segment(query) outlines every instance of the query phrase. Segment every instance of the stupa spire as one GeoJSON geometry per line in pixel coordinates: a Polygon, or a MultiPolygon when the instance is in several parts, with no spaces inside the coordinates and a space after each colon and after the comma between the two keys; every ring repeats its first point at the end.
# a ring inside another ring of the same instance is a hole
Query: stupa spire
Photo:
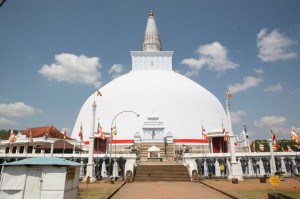
{"type": "Polygon", "coordinates": [[[147,23],[146,29],[143,40],[142,46],[142,50],[145,51],[161,51],[162,49],[161,41],[160,38],[155,21],[153,12],[151,9],[150,12],[147,23]]]}

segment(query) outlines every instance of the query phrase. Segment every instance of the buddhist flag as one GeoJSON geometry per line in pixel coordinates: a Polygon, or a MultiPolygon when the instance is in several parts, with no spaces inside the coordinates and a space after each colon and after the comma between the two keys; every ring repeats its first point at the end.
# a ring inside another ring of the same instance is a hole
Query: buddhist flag
{"type": "Polygon", "coordinates": [[[83,135],[82,128],[82,124],[81,124],[79,133],[78,134],[79,137],[82,142],[83,140],[83,135]]]}
{"type": "Polygon", "coordinates": [[[96,90],[96,92],[97,96],[101,96],[102,98],[102,93],[98,90],[96,90]]]}
{"type": "Polygon", "coordinates": [[[105,139],[105,135],[102,129],[102,127],[99,122],[98,120],[98,132],[99,138],[103,139],[104,140],[105,139]]]}
{"type": "Polygon", "coordinates": [[[296,133],[294,129],[295,128],[292,128],[291,137],[296,143],[300,142],[299,138],[296,133]]]}
{"type": "Polygon", "coordinates": [[[232,98],[230,97],[232,97],[230,92],[228,88],[227,90],[227,98],[228,100],[232,98]]]}
{"type": "Polygon", "coordinates": [[[249,139],[249,136],[247,132],[246,125],[245,123],[244,125],[244,130],[243,128],[245,135],[246,139],[249,139]]]}
{"type": "Polygon", "coordinates": [[[116,127],[113,127],[111,130],[111,135],[113,139],[116,134],[117,136],[117,131],[116,127]]]}
{"type": "Polygon", "coordinates": [[[276,141],[276,137],[275,133],[271,130],[271,137],[273,142],[276,141]]]}
{"type": "Polygon", "coordinates": [[[65,140],[67,136],[67,131],[65,127],[63,134],[63,139],[65,140]]]}
{"type": "Polygon", "coordinates": [[[202,134],[203,138],[205,141],[206,143],[208,140],[208,136],[205,129],[204,129],[202,125],[202,134]]]}
{"type": "Polygon", "coordinates": [[[227,129],[223,128],[224,139],[225,143],[228,139],[226,132],[226,130],[227,129]]]}
{"type": "Polygon", "coordinates": [[[29,138],[29,140],[32,144],[33,140],[32,133],[30,129],[29,138]]]}
{"type": "Polygon", "coordinates": [[[276,151],[280,148],[280,145],[278,141],[276,139],[275,142],[273,146],[273,150],[276,151]]]}
{"type": "Polygon", "coordinates": [[[15,135],[12,129],[10,133],[9,142],[11,143],[15,142],[15,135]]]}

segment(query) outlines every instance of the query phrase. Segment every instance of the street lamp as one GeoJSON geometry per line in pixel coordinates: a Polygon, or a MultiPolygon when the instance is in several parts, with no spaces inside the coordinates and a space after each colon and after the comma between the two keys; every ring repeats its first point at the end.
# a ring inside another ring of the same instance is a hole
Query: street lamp
{"type": "Polygon", "coordinates": [[[110,150],[109,154],[110,152],[109,161],[109,178],[111,181],[112,169],[111,163],[112,147],[112,135],[113,125],[116,119],[120,114],[127,113],[132,113],[136,114],[137,117],[141,116],[137,113],[133,111],[122,111],[116,115],[115,116],[112,121],[111,126],[110,140],[109,147],[110,145],[110,150]]]}

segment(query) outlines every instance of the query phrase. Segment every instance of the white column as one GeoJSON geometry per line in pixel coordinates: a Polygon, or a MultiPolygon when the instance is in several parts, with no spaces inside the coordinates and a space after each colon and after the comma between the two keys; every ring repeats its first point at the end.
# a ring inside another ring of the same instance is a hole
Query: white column
{"type": "Polygon", "coordinates": [[[74,139],[73,152],[73,154],[76,154],[76,149],[75,151],[76,144],[76,140],[74,139]]]}
{"type": "Polygon", "coordinates": [[[285,173],[286,175],[287,173],[287,171],[284,159],[286,158],[284,157],[280,157],[281,161],[281,171],[285,173]]]}
{"type": "Polygon", "coordinates": [[[265,169],[262,161],[260,157],[259,160],[260,158],[259,163],[259,167],[260,175],[263,176],[265,175],[265,169]]]}
{"type": "Polygon", "coordinates": [[[234,143],[234,135],[231,122],[230,107],[228,99],[227,99],[226,103],[227,113],[228,122],[229,130],[229,136],[228,134],[230,147],[231,163],[231,169],[232,169],[231,173],[228,177],[229,180],[233,178],[237,178],[239,182],[244,180],[242,176],[239,174],[238,169],[238,164],[236,160],[235,148],[234,143]]]}
{"type": "Polygon", "coordinates": [[[105,161],[103,161],[101,171],[101,176],[103,177],[107,177],[107,173],[105,161]]]}
{"type": "Polygon", "coordinates": [[[217,158],[216,157],[215,164],[215,172],[216,176],[221,176],[220,167],[220,165],[217,158]]]}
{"type": "Polygon", "coordinates": [[[53,156],[54,146],[54,142],[51,142],[51,151],[50,149],[51,158],[53,156]]]}
{"type": "Polygon", "coordinates": [[[271,156],[270,161],[271,175],[275,175],[276,170],[275,159],[273,150],[272,145],[272,139],[269,139],[269,143],[271,156]]]}
{"type": "Polygon", "coordinates": [[[207,178],[208,174],[208,165],[206,159],[204,159],[204,176],[206,176],[207,178]]]}
{"type": "Polygon", "coordinates": [[[249,158],[248,161],[248,169],[249,173],[247,173],[251,176],[254,176],[254,172],[253,163],[251,158],[249,158]]]}
{"type": "Polygon", "coordinates": [[[84,183],[89,175],[90,178],[90,182],[92,182],[96,181],[96,179],[93,174],[94,174],[94,166],[93,159],[94,141],[94,135],[95,129],[94,131],[95,126],[96,108],[96,103],[95,100],[92,106],[93,110],[92,121],[92,126],[89,138],[89,150],[88,161],[86,171],[86,175],[83,179],[84,183]]]}
{"type": "Polygon", "coordinates": [[[298,173],[299,175],[298,170],[296,166],[295,157],[291,157],[292,161],[292,170],[294,171],[292,171],[294,175],[298,175],[298,173]]]}

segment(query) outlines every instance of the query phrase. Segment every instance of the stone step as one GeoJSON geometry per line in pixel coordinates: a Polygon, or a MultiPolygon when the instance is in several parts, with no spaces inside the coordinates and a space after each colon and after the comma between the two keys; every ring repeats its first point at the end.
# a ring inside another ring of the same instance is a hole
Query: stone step
{"type": "Polygon", "coordinates": [[[165,165],[161,165],[164,163],[160,163],[157,165],[138,165],[136,171],[135,180],[138,181],[190,181],[190,179],[187,168],[185,166],[181,165],[170,165],[172,164],[165,165]]]}

